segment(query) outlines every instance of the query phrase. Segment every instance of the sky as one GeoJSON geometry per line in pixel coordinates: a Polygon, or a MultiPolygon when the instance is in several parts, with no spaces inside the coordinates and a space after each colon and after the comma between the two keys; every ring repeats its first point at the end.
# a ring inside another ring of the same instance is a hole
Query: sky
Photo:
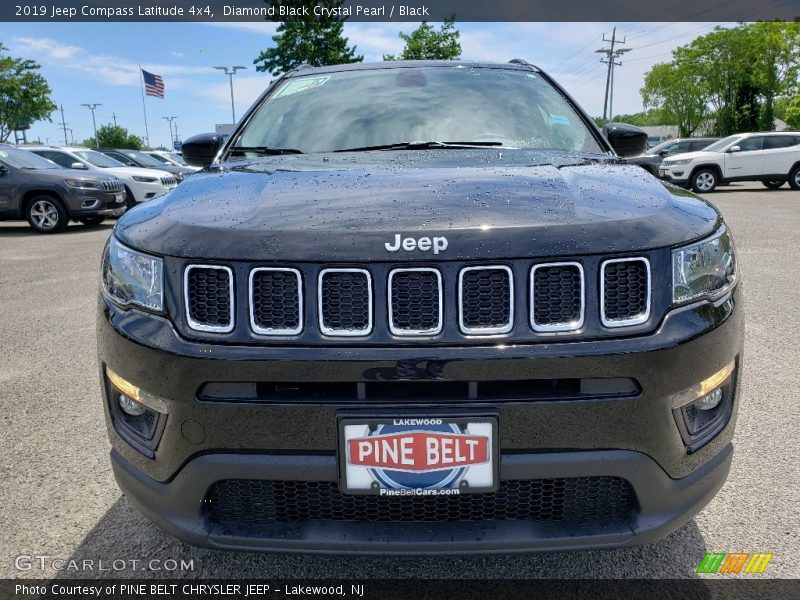
{"type": "MultiPolygon", "coordinates": [[[[0,42],[10,49],[11,55],[38,61],[52,89],[52,100],[63,108],[69,134],[79,143],[93,134],[91,112],[81,104],[97,103],[96,116],[98,126],[114,121],[144,139],[145,125],[138,66],[163,77],[166,90],[165,99],[145,98],[150,145],[170,145],[169,123],[161,117],[175,116],[179,139],[213,130],[216,123],[231,123],[229,78],[213,66],[247,65],[248,69],[234,76],[235,109],[239,118],[273,78],[268,74],[255,71],[253,61],[261,51],[271,45],[276,23],[74,23],[0,23],[0,42]]],[[[617,26],[617,36],[627,40],[623,47],[630,49],[615,72],[614,114],[642,111],[640,92],[645,74],[655,63],[670,61],[671,51],[723,23],[458,23],[463,59],[505,62],[513,58],[523,58],[547,71],[593,116],[602,115],[606,71],[596,50],[607,45],[601,40],[617,26]]],[[[383,54],[400,54],[404,45],[397,33],[415,29],[414,23],[345,23],[345,34],[367,61],[380,61],[383,54]]],[[[53,144],[65,143],[59,110],[52,115],[52,122],[37,122],[28,133],[28,139],[53,144]]]]}

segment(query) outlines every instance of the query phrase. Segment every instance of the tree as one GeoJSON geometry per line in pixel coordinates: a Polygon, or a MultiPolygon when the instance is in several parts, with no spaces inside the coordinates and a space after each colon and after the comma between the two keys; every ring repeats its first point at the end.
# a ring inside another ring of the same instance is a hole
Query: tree
{"type": "Polygon", "coordinates": [[[127,129],[123,127],[108,124],[100,127],[97,132],[97,145],[94,138],[90,138],[84,141],[83,145],[92,148],[98,147],[103,148],[110,148],[133,149],[138,150],[142,148],[143,144],[142,138],[129,133],[127,129]]]}
{"type": "Polygon", "coordinates": [[[392,55],[383,55],[384,61],[400,60],[458,60],[461,56],[460,33],[455,28],[453,17],[442,24],[438,32],[425,21],[415,30],[411,34],[399,33],[400,38],[405,41],[405,46],[399,58],[392,55]]]}
{"type": "Polygon", "coordinates": [[[782,118],[791,128],[796,130],[800,129],[800,94],[791,98],[786,99],[785,106],[779,118],[782,118]]]}
{"type": "MultiPolygon", "coordinates": [[[[261,52],[254,62],[257,71],[278,75],[286,72],[302,64],[317,66],[358,62],[363,61],[363,55],[356,55],[356,46],[348,47],[348,39],[343,36],[343,20],[336,16],[281,22],[273,39],[275,46],[261,52]]],[[[268,4],[275,6],[286,6],[300,9],[306,7],[313,16],[313,7],[317,5],[330,10],[334,16],[345,0],[264,0],[268,4]]]]}
{"type": "MultiPolygon", "coordinates": [[[[14,130],[28,128],[36,121],[46,119],[57,108],[50,98],[51,90],[45,78],[38,71],[41,66],[33,61],[0,55],[0,142],[6,142],[14,130]]],[[[8,50],[0,43],[0,53],[8,50]]]]}
{"type": "Polygon", "coordinates": [[[641,91],[643,102],[646,108],[661,108],[663,114],[674,124],[678,125],[681,136],[691,136],[709,115],[708,94],[701,82],[702,75],[695,67],[693,62],[675,61],[654,66],[645,76],[645,84],[641,91]]]}

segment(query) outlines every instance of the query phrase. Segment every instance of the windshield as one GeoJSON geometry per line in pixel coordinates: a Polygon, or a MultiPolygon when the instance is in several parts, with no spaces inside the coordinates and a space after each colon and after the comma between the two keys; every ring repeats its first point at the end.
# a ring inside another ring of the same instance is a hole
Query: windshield
{"type": "Polygon", "coordinates": [[[106,155],[96,151],[90,150],[81,150],[73,152],[79,157],[96,167],[103,168],[124,167],[125,165],[114,159],[106,155]]]}
{"type": "Polygon", "coordinates": [[[422,67],[362,70],[292,78],[283,81],[259,107],[236,142],[235,146],[293,149],[304,153],[337,151],[418,141],[463,142],[493,142],[506,147],[588,153],[604,152],[585,123],[562,95],[538,74],[526,70],[460,67],[422,67]]]}
{"type": "Polygon", "coordinates": [[[162,167],[163,163],[158,161],[157,159],[145,153],[133,150],[124,150],[119,153],[126,155],[138,163],[145,166],[154,167],[162,167]]]}
{"type": "Polygon", "coordinates": [[[0,147],[0,159],[8,165],[19,169],[30,170],[40,170],[61,169],[61,167],[53,162],[38,155],[28,151],[10,147],[0,147]]]}
{"type": "Polygon", "coordinates": [[[167,161],[168,160],[181,166],[188,166],[187,164],[181,155],[173,153],[169,153],[167,156],[167,161]]]}
{"type": "Polygon", "coordinates": [[[702,149],[703,152],[716,152],[720,151],[729,145],[739,140],[743,136],[737,135],[732,135],[717,141],[702,149]]]}

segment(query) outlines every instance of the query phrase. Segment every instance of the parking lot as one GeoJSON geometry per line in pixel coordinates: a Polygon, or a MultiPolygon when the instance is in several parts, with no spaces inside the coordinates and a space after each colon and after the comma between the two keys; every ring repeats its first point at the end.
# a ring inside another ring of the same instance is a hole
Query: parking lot
{"type": "Polygon", "coordinates": [[[14,559],[20,555],[112,561],[194,559],[194,570],[173,572],[141,570],[62,572],[62,576],[292,577],[424,577],[449,578],[692,577],[705,552],[774,552],[765,577],[800,577],[800,486],[796,483],[800,466],[800,343],[800,193],[787,188],[770,192],[759,184],[733,184],[707,196],[720,208],[734,233],[746,302],[746,344],[742,393],[731,476],[722,491],[699,516],[659,544],[625,550],[501,557],[398,559],[348,558],[247,554],[208,551],[179,543],[136,512],[116,488],[110,468],[95,357],[95,315],[100,253],[114,223],[92,228],[72,224],[64,234],[37,235],[24,223],[0,222],[0,477],[3,491],[0,509],[0,577],[53,577],[53,568],[18,570],[14,559]]]}

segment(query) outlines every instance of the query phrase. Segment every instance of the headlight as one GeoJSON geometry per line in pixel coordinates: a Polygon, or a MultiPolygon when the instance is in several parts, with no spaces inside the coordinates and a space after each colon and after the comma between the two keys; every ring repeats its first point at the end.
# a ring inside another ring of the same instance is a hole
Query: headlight
{"type": "Polygon", "coordinates": [[[692,160],[693,159],[677,159],[675,160],[665,161],[665,164],[667,164],[670,166],[674,166],[685,165],[689,164],[692,160]]]}
{"type": "Polygon", "coordinates": [[[102,283],[105,293],[115,301],[123,305],[135,304],[154,311],[161,311],[163,307],[163,261],[159,258],[137,252],[122,245],[112,236],[106,248],[102,264],[102,283]]]}
{"type": "Polygon", "coordinates": [[[736,277],[735,259],[733,241],[726,227],[709,239],[672,251],[673,275],[673,302],[677,304],[705,298],[715,300],[721,297],[734,286],[736,277]]]}
{"type": "Polygon", "coordinates": [[[95,189],[100,189],[101,187],[98,183],[91,181],[82,180],[76,179],[65,179],[65,183],[69,186],[74,188],[95,189]]]}
{"type": "Polygon", "coordinates": [[[139,176],[132,176],[133,179],[138,182],[147,183],[154,183],[158,181],[158,179],[153,177],[139,176]]]}

